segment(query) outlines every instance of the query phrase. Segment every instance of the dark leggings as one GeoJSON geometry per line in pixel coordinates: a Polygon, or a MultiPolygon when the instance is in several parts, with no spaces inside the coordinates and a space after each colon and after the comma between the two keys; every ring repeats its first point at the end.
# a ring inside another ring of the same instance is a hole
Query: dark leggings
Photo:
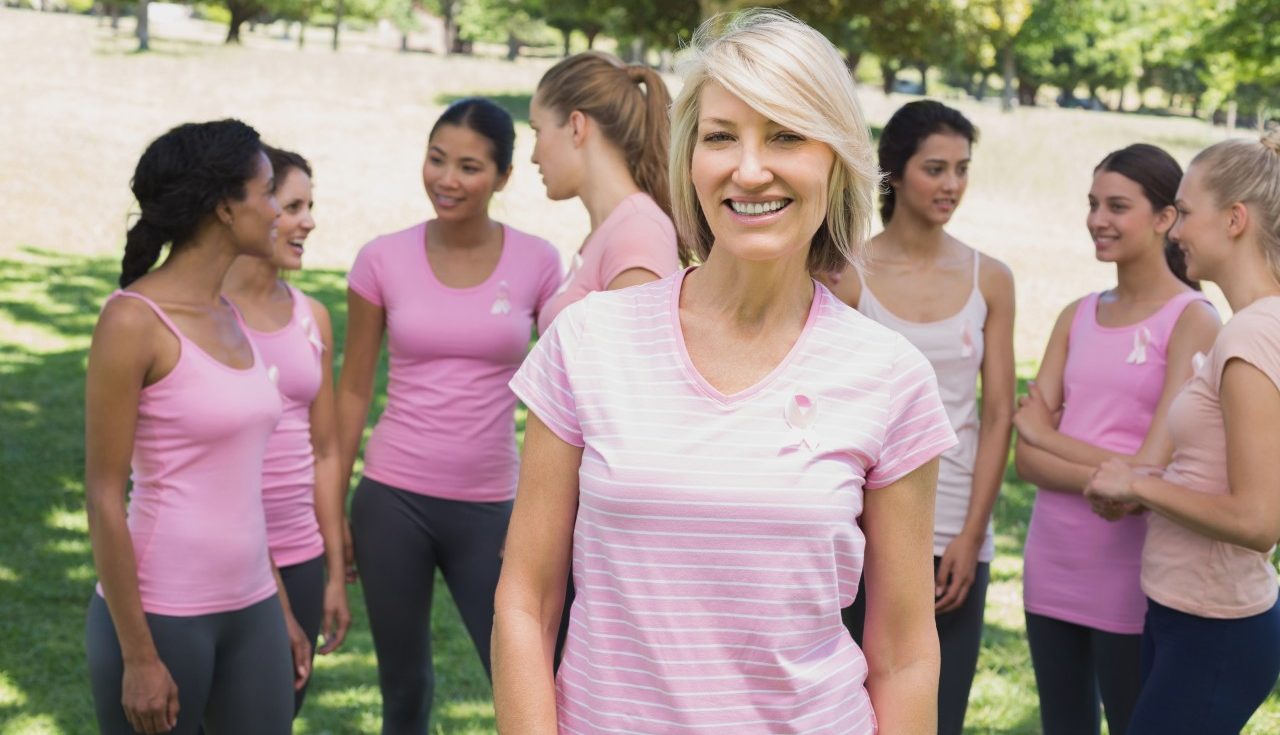
{"type": "MultiPolygon", "coordinates": [[[[292,664],[289,642],[278,597],[274,596],[238,611],[187,617],[146,614],[148,625],[160,657],[177,686],[180,710],[176,728],[170,732],[180,735],[192,735],[202,728],[210,735],[283,735],[291,732],[293,695],[292,664]]],[[[91,598],[86,621],[86,648],[94,705],[100,732],[106,735],[136,735],[122,708],[123,659],[113,624],[104,600],[96,594],[91,598]]]]}
{"type": "Polygon", "coordinates": [[[1237,735],[1270,693],[1280,675],[1280,604],[1256,616],[1236,619],[1211,619],[1190,615],[1148,600],[1148,610],[1141,651],[1143,687],[1130,724],[1129,735],[1237,735]]]}
{"type": "Polygon", "coordinates": [[[494,597],[500,569],[500,556],[513,502],[479,503],[448,500],[400,490],[364,477],[356,489],[351,514],[353,541],[377,657],[384,735],[425,734],[434,690],[430,634],[430,614],[436,569],[440,569],[487,673],[490,669],[490,639],[494,610],[494,597]]]}
{"type": "MultiPolygon", "coordinates": [[[[939,722],[938,735],[961,735],[971,687],[980,651],[986,595],[989,582],[989,562],[979,562],[976,567],[974,581],[964,602],[958,609],[935,616],[940,643],[941,661],[938,702],[939,722]]],[[[844,623],[857,644],[862,647],[866,605],[864,576],[853,604],[841,612],[844,623]]],[[[934,562],[935,575],[942,559],[935,557],[934,562]]]]}
{"type": "MultiPolygon", "coordinates": [[[[321,555],[311,560],[293,565],[279,567],[279,572],[288,597],[293,616],[312,644],[312,658],[313,662],[323,615],[325,576],[325,557],[321,555]]],[[[309,676],[306,686],[294,693],[294,716],[296,717],[302,706],[311,680],[309,676]]]]}
{"type": "Polygon", "coordinates": [[[1140,635],[1113,633],[1028,612],[1026,616],[1026,630],[1039,696],[1043,735],[1097,735],[1101,728],[1100,708],[1105,712],[1111,735],[1123,735],[1128,732],[1141,685],[1140,662],[1140,635]]]}

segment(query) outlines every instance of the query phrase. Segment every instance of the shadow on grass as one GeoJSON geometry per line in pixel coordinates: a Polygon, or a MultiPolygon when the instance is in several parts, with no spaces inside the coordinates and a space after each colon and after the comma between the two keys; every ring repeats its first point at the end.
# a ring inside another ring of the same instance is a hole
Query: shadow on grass
{"type": "Polygon", "coordinates": [[[459,100],[471,97],[483,97],[493,102],[510,114],[514,122],[518,124],[529,122],[529,106],[532,96],[532,92],[522,93],[511,92],[493,93],[486,93],[479,92],[466,94],[454,94],[450,93],[437,95],[435,99],[436,104],[447,106],[459,100]]]}
{"type": "MultiPolygon", "coordinates": [[[[0,732],[96,733],[83,648],[84,613],[95,579],[84,511],[83,384],[88,343],[102,303],[114,289],[120,268],[116,259],[73,256],[53,251],[25,249],[0,261],[0,410],[0,495],[6,502],[0,518],[0,611],[0,732]]],[[[321,658],[297,732],[316,733],[378,732],[380,725],[380,701],[372,643],[359,586],[348,591],[355,621],[346,645],[331,657],[321,658]]],[[[478,658],[442,581],[438,579],[432,626],[437,677],[434,733],[481,733],[494,731],[490,688],[478,658]]],[[[301,273],[293,282],[329,307],[335,330],[335,364],[340,364],[345,325],[345,274],[333,270],[301,273]]],[[[385,357],[375,387],[377,417],[385,400],[385,357]]]]}

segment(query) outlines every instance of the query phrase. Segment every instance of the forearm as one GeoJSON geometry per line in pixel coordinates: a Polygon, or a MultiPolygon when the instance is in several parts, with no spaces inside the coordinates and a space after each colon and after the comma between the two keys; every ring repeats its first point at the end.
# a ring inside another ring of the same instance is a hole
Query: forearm
{"type": "Polygon", "coordinates": [[[336,397],[338,444],[338,465],[337,480],[344,497],[349,489],[355,461],[358,454],[372,399],[372,385],[366,392],[350,389],[339,389],[336,397]]]}
{"type": "Polygon", "coordinates": [[[1001,420],[984,421],[981,427],[975,461],[971,495],[961,535],[975,539],[984,538],[1001,485],[1007,461],[1012,428],[1011,417],[1006,416],[1001,420]]]}
{"type": "Polygon", "coordinates": [[[558,731],[553,672],[553,659],[557,627],[523,609],[498,607],[495,613],[492,638],[494,702],[498,733],[510,735],[555,735],[558,731]]]}
{"type": "Polygon", "coordinates": [[[1220,495],[1198,492],[1155,476],[1136,476],[1132,483],[1132,492],[1142,505],[1180,525],[1210,538],[1265,553],[1275,545],[1276,539],[1265,521],[1265,514],[1231,493],[1220,495]]]}
{"type": "Polygon", "coordinates": [[[936,632],[930,619],[928,628],[920,631],[910,642],[897,647],[891,662],[886,662],[882,655],[879,662],[870,667],[866,685],[881,732],[908,735],[912,734],[931,735],[937,732],[937,696],[940,671],[940,654],[936,632]]]}
{"type": "Polygon", "coordinates": [[[1095,467],[1112,458],[1128,462],[1133,460],[1133,455],[1110,451],[1069,436],[1055,429],[1044,431],[1044,436],[1037,443],[1037,447],[1071,464],[1095,467]]]}
{"type": "Polygon", "coordinates": [[[118,637],[123,660],[128,664],[159,660],[159,656],[146,619],[140,595],[133,544],[126,523],[123,508],[97,509],[91,501],[88,510],[88,523],[95,565],[105,601],[118,637]]]}
{"type": "Polygon", "coordinates": [[[323,541],[329,582],[343,583],[345,572],[342,525],[345,516],[344,507],[345,496],[344,487],[339,477],[339,460],[335,450],[317,456],[316,465],[315,509],[318,523],[323,541]]]}
{"type": "Polygon", "coordinates": [[[292,611],[286,587],[284,583],[278,567],[273,559],[270,561],[272,574],[277,585],[280,602],[286,620],[292,619],[292,611]]]}
{"type": "Polygon", "coordinates": [[[1015,466],[1018,477],[1045,490],[1081,495],[1092,476],[1093,467],[1070,462],[1019,438],[1015,451],[1015,466]]]}

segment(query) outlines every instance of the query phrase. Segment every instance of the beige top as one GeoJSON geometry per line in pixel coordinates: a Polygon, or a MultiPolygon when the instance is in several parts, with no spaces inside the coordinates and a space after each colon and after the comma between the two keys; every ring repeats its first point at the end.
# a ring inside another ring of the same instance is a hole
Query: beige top
{"type": "MultiPolygon", "coordinates": [[[[1198,356],[1194,375],[1170,405],[1168,421],[1176,451],[1164,477],[1168,481],[1200,492],[1223,495],[1228,493],[1225,428],[1220,400],[1220,382],[1227,362],[1239,358],[1261,370],[1280,389],[1280,296],[1258,300],[1233,317],[1220,333],[1207,356],[1198,356]]],[[[1268,610],[1277,600],[1278,584],[1270,553],[1265,554],[1207,537],[1152,512],[1143,552],[1141,586],[1151,600],[1183,612],[1207,618],[1245,618],[1268,610]]]]}

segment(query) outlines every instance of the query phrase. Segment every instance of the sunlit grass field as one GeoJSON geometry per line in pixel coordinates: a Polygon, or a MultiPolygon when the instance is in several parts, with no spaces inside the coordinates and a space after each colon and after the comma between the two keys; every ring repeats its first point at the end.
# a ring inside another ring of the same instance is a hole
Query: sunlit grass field
{"type": "MultiPolygon", "coordinates": [[[[523,117],[529,94],[548,62],[453,59],[397,54],[375,34],[353,37],[337,56],[316,42],[301,52],[269,30],[247,35],[245,48],[222,48],[215,27],[154,22],[155,53],[131,54],[132,41],[88,19],[0,9],[0,275],[0,540],[0,735],[94,733],[83,653],[83,615],[94,579],[83,508],[83,376],[86,347],[99,306],[114,286],[130,201],[126,182],[145,143],[177,122],[234,115],[255,124],[269,140],[304,152],[316,167],[319,228],[308,242],[308,270],[295,282],[329,306],[340,346],[345,326],[344,273],[362,242],[429,215],[418,172],[430,122],[453,97],[476,93],[497,93],[517,117],[519,139],[515,177],[494,205],[498,217],[551,240],[566,254],[578,246],[587,229],[586,215],[576,202],[549,203],[528,157],[533,141],[523,117]]],[[[1009,116],[975,102],[956,102],[983,129],[968,196],[953,225],[955,234],[1011,264],[1019,285],[1018,355],[1022,379],[1031,375],[1056,311],[1078,294],[1107,286],[1109,271],[1093,261],[1082,218],[1091,167],[1108,151],[1139,139],[1164,145],[1185,163],[1196,149],[1224,135],[1200,122],[1057,110],[1022,110],[1009,116]]],[[[1009,476],[996,511],[997,549],[988,601],[987,626],[968,722],[972,733],[1035,733],[1039,730],[1034,678],[1025,642],[1021,603],[1022,546],[1035,490],[1009,476]]],[[[318,661],[312,690],[296,730],[301,733],[375,733],[380,726],[375,664],[359,589],[349,590],[356,621],[344,649],[318,661]]],[[[438,679],[433,733],[492,733],[490,688],[442,583],[432,623],[438,679]]],[[[870,124],[880,125],[905,98],[865,89],[862,98],[870,124]]],[[[1280,733],[1280,693],[1274,693],[1246,733],[1280,733]]]]}

